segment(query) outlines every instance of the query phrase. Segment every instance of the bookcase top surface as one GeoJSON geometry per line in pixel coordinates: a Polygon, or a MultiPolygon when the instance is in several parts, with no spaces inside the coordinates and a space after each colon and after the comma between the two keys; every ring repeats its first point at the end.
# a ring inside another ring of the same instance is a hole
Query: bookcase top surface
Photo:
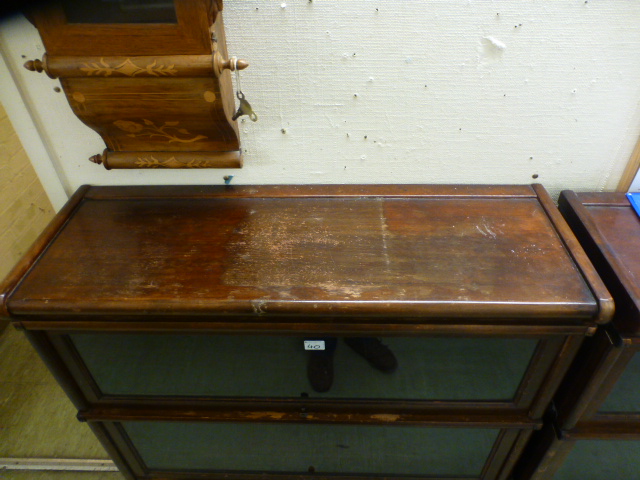
{"type": "Polygon", "coordinates": [[[640,338],[640,217],[632,207],[624,193],[604,192],[579,192],[566,191],[561,193],[560,204],[563,212],[593,261],[605,283],[612,293],[616,303],[616,315],[613,321],[620,333],[640,338]]]}
{"type": "Polygon", "coordinates": [[[381,317],[421,323],[433,319],[485,318],[489,322],[509,322],[503,319],[533,318],[543,322],[594,321],[600,307],[574,256],[537,193],[542,189],[529,186],[344,186],[176,187],[85,187],[32,256],[29,268],[5,297],[10,316],[35,315],[215,315],[248,318],[303,316],[310,322],[331,322],[334,317],[381,317]]]}

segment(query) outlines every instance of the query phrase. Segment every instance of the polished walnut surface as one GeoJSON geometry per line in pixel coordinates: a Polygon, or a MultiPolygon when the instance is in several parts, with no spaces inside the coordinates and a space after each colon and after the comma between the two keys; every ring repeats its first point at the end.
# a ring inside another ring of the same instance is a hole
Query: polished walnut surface
{"type": "Polygon", "coordinates": [[[76,195],[77,206],[69,210],[67,220],[57,219],[62,228],[49,232],[51,240],[40,244],[43,253],[37,259],[38,245],[31,254],[33,266],[6,299],[6,306],[11,315],[58,314],[77,315],[100,314],[213,314],[255,322],[296,313],[315,323],[331,323],[333,317],[404,317],[397,322],[424,322],[424,318],[450,322],[505,323],[574,324],[589,325],[606,317],[606,294],[591,292],[600,288],[581,252],[568,249],[566,226],[557,218],[551,219],[546,210],[555,208],[540,187],[357,186],[243,187],[89,187],[76,195]]]}

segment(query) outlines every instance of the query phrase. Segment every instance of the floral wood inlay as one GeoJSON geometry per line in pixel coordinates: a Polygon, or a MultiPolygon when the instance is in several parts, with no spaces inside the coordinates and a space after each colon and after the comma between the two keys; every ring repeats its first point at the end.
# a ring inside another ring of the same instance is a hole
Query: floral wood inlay
{"type": "Polygon", "coordinates": [[[138,157],[135,165],[139,168],[210,168],[216,166],[215,162],[201,159],[195,159],[184,162],[179,161],[174,157],[169,158],[169,159],[162,161],[152,156],[148,157],[138,157]]]}
{"type": "Polygon", "coordinates": [[[118,65],[110,65],[102,57],[100,62],[84,63],[80,70],[84,72],[89,76],[98,76],[102,75],[106,77],[110,76],[115,73],[121,74],[126,76],[133,77],[142,74],[153,76],[173,76],[178,75],[174,65],[158,65],[156,60],[142,68],[135,64],[128,58],[123,62],[118,65]]]}
{"type": "Polygon", "coordinates": [[[177,128],[180,122],[174,121],[166,122],[161,126],[157,126],[151,121],[147,119],[143,119],[143,124],[131,121],[119,120],[113,122],[116,127],[126,132],[128,137],[162,137],[168,140],[168,143],[178,142],[183,143],[188,143],[207,138],[205,135],[194,135],[184,128],[177,128]]]}

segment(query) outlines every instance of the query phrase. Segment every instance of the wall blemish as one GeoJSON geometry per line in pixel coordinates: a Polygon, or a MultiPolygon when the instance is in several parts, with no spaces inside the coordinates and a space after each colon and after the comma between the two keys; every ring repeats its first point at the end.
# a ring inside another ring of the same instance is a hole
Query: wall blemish
{"type": "MultiPolygon", "coordinates": [[[[242,147],[247,150],[241,174],[234,183],[344,183],[348,166],[350,183],[519,183],[537,173],[553,195],[564,188],[584,190],[613,187],[640,134],[638,119],[640,64],[640,30],[629,27],[640,22],[640,2],[574,2],[540,2],[536,0],[497,2],[408,2],[404,0],[328,2],[246,0],[225,3],[224,19],[229,52],[251,63],[241,80],[261,110],[260,123],[239,122],[242,147]]],[[[83,184],[175,184],[218,183],[228,171],[148,171],[132,172],[104,171],[83,160],[104,148],[103,142],[74,117],[63,94],[53,95],[50,79],[21,72],[20,56],[42,55],[39,38],[33,27],[24,18],[18,28],[2,26],[0,40],[34,109],[35,116],[72,190],[83,184]]]]}

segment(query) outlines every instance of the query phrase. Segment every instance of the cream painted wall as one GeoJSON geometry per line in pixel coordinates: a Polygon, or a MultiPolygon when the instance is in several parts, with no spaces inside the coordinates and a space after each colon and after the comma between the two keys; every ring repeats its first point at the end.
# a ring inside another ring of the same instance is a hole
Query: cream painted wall
{"type": "MultiPolygon", "coordinates": [[[[0,280],[7,276],[10,271],[23,255],[53,217],[54,213],[52,206],[12,126],[4,109],[0,106],[0,280]]],[[[9,323],[7,319],[0,319],[0,334],[9,323]]]]}
{"type": "Polygon", "coordinates": [[[0,279],[4,278],[23,255],[53,217],[53,209],[6,114],[5,110],[0,105],[0,279]]]}
{"type": "Polygon", "coordinates": [[[252,64],[242,75],[242,88],[260,118],[256,124],[246,120],[240,126],[245,163],[242,170],[170,171],[107,171],[86,159],[104,148],[102,140],[72,115],[63,94],[52,91],[59,82],[22,70],[23,57],[39,58],[44,51],[35,29],[22,18],[0,26],[0,37],[8,69],[22,97],[1,98],[3,102],[27,104],[35,127],[18,129],[20,137],[36,134],[46,147],[50,168],[42,183],[58,183],[68,194],[83,183],[104,184],[222,184],[224,175],[234,175],[233,184],[298,183],[542,183],[554,194],[565,188],[581,190],[614,190],[640,132],[640,3],[623,0],[520,1],[448,0],[312,0],[269,1],[226,0],[224,13],[229,51],[252,64]]]}

